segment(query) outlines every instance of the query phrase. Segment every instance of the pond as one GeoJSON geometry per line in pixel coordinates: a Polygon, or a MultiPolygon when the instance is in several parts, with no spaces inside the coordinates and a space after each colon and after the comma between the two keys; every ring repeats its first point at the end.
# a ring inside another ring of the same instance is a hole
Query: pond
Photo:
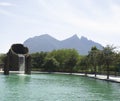
{"type": "Polygon", "coordinates": [[[119,83],[105,82],[107,81],[98,80],[86,77],[72,75],[56,74],[33,74],[29,75],[15,74],[11,74],[8,76],[7,76],[0,74],[0,101],[120,101],[120,85],[119,83]]]}

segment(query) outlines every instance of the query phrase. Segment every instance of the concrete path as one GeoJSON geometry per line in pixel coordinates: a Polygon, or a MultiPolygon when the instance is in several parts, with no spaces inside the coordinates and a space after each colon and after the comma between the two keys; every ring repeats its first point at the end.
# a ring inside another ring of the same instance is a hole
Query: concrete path
{"type": "MultiPolygon", "coordinates": [[[[110,74],[109,79],[107,79],[107,75],[96,75],[96,78],[94,74],[87,74],[87,77],[95,78],[96,79],[108,81],[113,82],[120,83],[120,76],[111,76],[110,74]]],[[[85,77],[85,74],[77,73],[73,73],[73,75],[84,75],[85,77]]]]}
{"type": "MultiPolygon", "coordinates": [[[[94,74],[87,74],[87,78],[88,77],[96,79],[108,81],[113,82],[120,83],[120,76],[111,76],[110,74],[109,79],[107,79],[107,75],[96,75],[96,78],[94,74]]],[[[85,76],[85,74],[83,73],[73,73],[71,74],[73,75],[85,76]]],[[[69,73],[55,72],[53,73],[56,74],[70,74],[72,73],[69,73]]]]}

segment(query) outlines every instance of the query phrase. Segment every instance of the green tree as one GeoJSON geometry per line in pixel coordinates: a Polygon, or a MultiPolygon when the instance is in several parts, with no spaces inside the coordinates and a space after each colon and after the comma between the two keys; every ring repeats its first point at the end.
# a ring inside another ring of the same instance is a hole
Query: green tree
{"type": "Polygon", "coordinates": [[[46,58],[44,63],[43,66],[45,70],[45,71],[52,72],[56,71],[57,69],[58,66],[59,68],[59,63],[56,59],[51,57],[52,58],[46,58]]]}
{"type": "Polygon", "coordinates": [[[116,77],[118,72],[119,74],[120,70],[120,53],[115,53],[114,63],[113,61],[114,69],[113,67],[115,74],[116,77]]]}
{"type": "Polygon", "coordinates": [[[97,61],[98,49],[97,50],[96,46],[95,46],[91,48],[91,50],[88,55],[90,63],[94,68],[95,78],[96,76],[97,68],[96,70],[97,65],[97,61]]]}
{"type": "Polygon", "coordinates": [[[79,53],[74,49],[70,49],[68,50],[67,51],[67,55],[65,59],[64,64],[65,69],[71,73],[73,72],[73,70],[77,63],[79,58],[79,53]]]}
{"type": "Polygon", "coordinates": [[[38,53],[39,52],[31,54],[32,60],[31,59],[32,64],[31,62],[32,66],[32,68],[36,68],[41,69],[39,68],[43,69],[43,67],[42,67],[44,62],[47,55],[47,52],[42,52],[38,53]]]}
{"type": "Polygon", "coordinates": [[[79,53],[74,49],[62,49],[58,50],[55,50],[51,52],[47,55],[47,58],[49,58],[53,57],[54,58],[59,62],[59,66],[58,71],[71,71],[72,72],[74,67],[76,64],[79,58],[79,53]]]}
{"type": "Polygon", "coordinates": [[[54,50],[51,52],[49,52],[48,56],[47,54],[47,58],[51,58],[52,57],[56,59],[59,63],[59,66],[58,71],[63,71],[64,67],[64,62],[67,57],[67,50],[65,49],[61,49],[59,50],[54,50]]]}
{"type": "Polygon", "coordinates": [[[109,68],[110,70],[110,64],[111,66],[114,60],[115,55],[114,52],[115,54],[114,49],[117,48],[109,45],[107,45],[107,46],[103,48],[103,56],[104,62],[107,68],[107,79],[109,79],[109,75],[110,73],[109,68]]]}
{"type": "Polygon", "coordinates": [[[82,59],[80,61],[79,65],[81,69],[81,70],[85,72],[85,75],[87,75],[89,63],[89,59],[88,56],[86,56],[82,57],[82,59]]]}
{"type": "Polygon", "coordinates": [[[102,69],[104,62],[103,55],[103,51],[102,50],[98,50],[97,53],[97,59],[98,71],[101,75],[102,73],[102,71],[103,67],[102,69]]]}
{"type": "Polygon", "coordinates": [[[6,56],[6,54],[0,54],[0,63],[3,64],[4,62],[4,60],[6,56]]]}

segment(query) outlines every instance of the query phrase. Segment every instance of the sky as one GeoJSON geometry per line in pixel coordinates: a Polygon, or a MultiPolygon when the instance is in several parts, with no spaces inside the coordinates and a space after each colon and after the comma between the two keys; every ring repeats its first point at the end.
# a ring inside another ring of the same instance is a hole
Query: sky
{"type": "Polygon", "coordinates": [[[84,36],[88,38],[90,40],[92,40],[101,44],[104,46],[109,45],[113,45],[119,48],[120,44],[120,0],[0,0],[0,53],[7,53],[12,44],[17,43],[22,43],[27,39],[35,36],[39,36],[44,34],[48,34],[59,40],[63,40],[74,35],[75,34],[79,36],[79,37],[84,36]]]}

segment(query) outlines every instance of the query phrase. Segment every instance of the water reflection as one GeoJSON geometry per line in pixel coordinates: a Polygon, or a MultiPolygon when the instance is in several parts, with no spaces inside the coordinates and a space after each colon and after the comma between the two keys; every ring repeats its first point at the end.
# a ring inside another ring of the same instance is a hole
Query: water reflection
{"type": "Polygon", "coordinates": [[[29,92],[25,93],[28,88],[28,84],[30,81],[30,76],[23,75],[19,75],[11,74],[13,75],[3,76],[4,82],[3,81],[4,86],[3,84],[4,90],[2,97],[3,101],[21,101],[21,97],[24,97],[24,99],[29,95],[25,95],[29,92]]]}
{"type": "Polygon", "coordinates": [[[13,74],[8,76],[0,75],[0,94],[1,92],[0,99],[1,97],[0,101],[119,101],[120,97],[119,98],[120,93],[120,89],[119,91],[120,84],[107,82],[90,78],[83,77],[79,76],[68,75],[54,74],[40,74],[24,75],[20,74],[20,75],[13,74]]]}

